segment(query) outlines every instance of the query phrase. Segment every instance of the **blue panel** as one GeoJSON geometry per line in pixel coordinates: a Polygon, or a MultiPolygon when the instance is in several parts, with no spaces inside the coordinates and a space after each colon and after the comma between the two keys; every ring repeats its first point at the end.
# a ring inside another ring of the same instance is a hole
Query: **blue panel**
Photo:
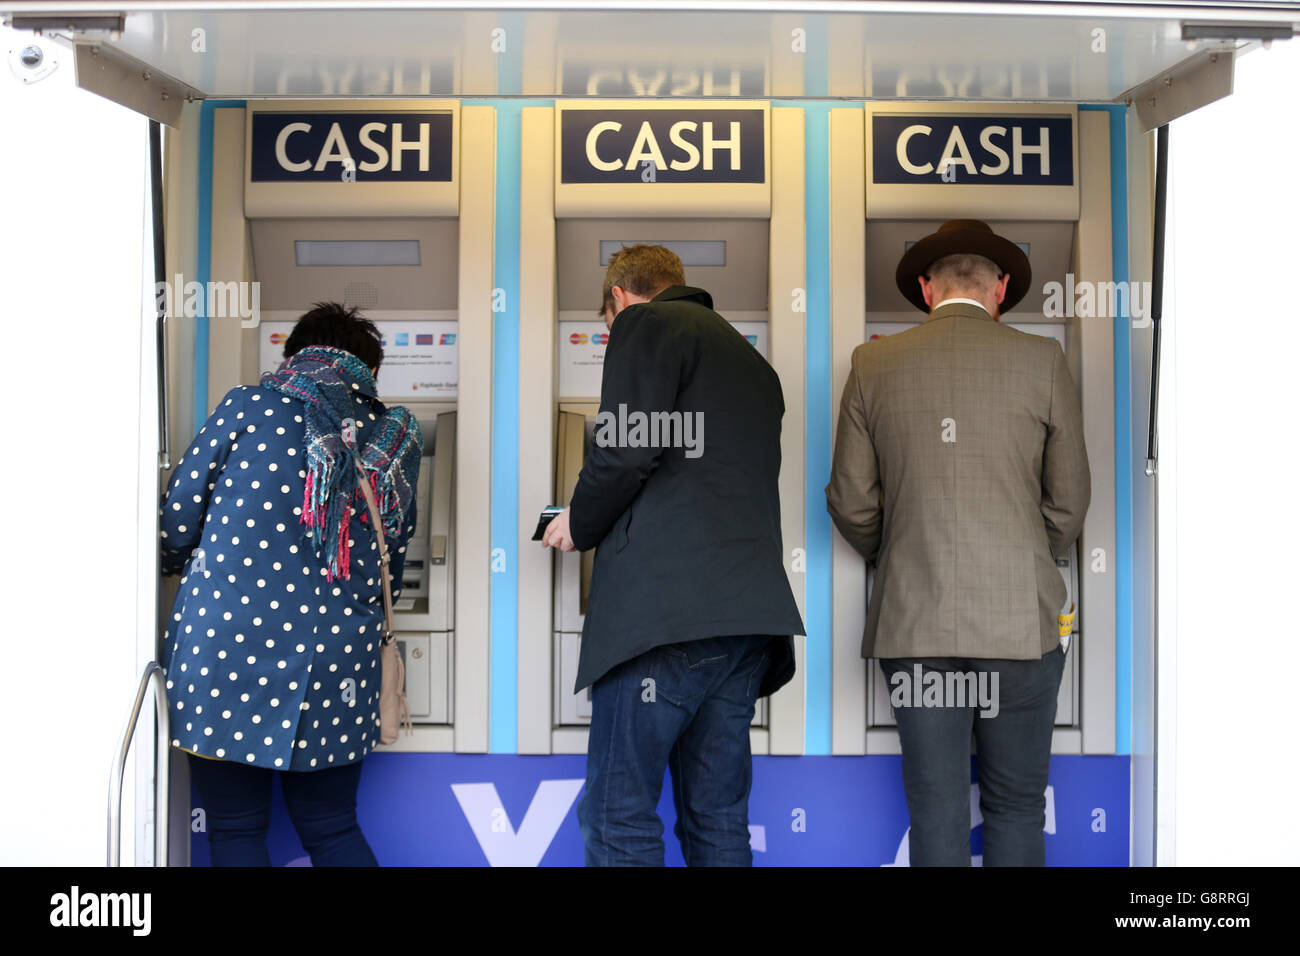
{"type": "MultiPolygon", "coordinates": [[[[1133,515],[1132,493],[1133,469],[1131,412],[1130,320],[1127,297],[1119,297],[1124,307],[1114,321],[1114,412],[1116,552],[1113,556],[1112,569],[1115,576],[1116,602],[1115,753],[1131,754],[1133,639],[1133,515]]],[[[1112,279],[1122,288],[1128,288],[1129,268],[1126,120],[1127,108],[1119,105],[1081,105],[1080,110],[1103,110],[1109,113],[1112,241],[1112,279]]]]}
{"type": "MultiPolygon", "coordinates": [[[[204,291],[210,279],[211,255],[211,229],[214,110],[222,108],[245,108],[244,100],[206,100],[201,105],[199,151],[196,280],[204,291]]],[[[197,430],[208,417],[209,325],[206,293],[199,298],[195,330],[193,409],[193,430],[197,430]]],[[[178,302],[182,290],[174,290],[178,302]]]]}
{"type": "Polygon", "coordinates": [[[806,571],[805,580],[806,671],[805,754],[831,754],[832,734],[832,526],[823,491],[830,474],[832,451],[832,417],[833,413],[830,296],[829,111],[840,103],[805,104],[806,323],[805,524],[806,571]]]}
{"type": "MultiPolygon", "coordinates": [[[[583,846],[576,818],[576,799],[585,776],[585,758],[577,755],[544,756],[383,753],[367,758],[358,797],[358,820],[381,865],[486,865],[487,855],[469,820],[475,817],[480,833],[495,841],[497,861],[525,865],[572,866],[583,863],[583,846]],[[531,809],[530,827],[515,835],[531,809]],[[482,795],[477,802],[465,791],[476,790],[482,795]]],[[[894,756],[850,757],[778,757],[756,756],[749,816],[755,865],[815,865],[882,866],[906,859],[908,817],[901,781],[901,758],[894,756]]],[[[1109,756],[1056,756],[1051,761],[1045,842],[1048,865],[1126,866],[1129,858],[1129,759],[1109,756]]],[[[276,794],[269,846],[274,865],[305,865],[309,862],[276,794]]],[[[683,860],[672,830],[675,819],[669,786],[665,784],[658,809],[665,826],[666,864],[681,865],[683,860]]],[[[194,866],[209,864],[206,834],[194,834],[191,847],[194,866]]],[[[982,824],[972,818],[971,844],[976,863],[982,852],[982,824]]]]}
{"type": "Polygon", "coordinates": [[[519,311],[521,112],[526,101],[500,101],[495,104],[497,114],[495,232],[494,296],[504,294],[504,309],[493,314],[493,377],[491,503],[491,542],[493,553],[493,572],[491,576],[491,665],[489,751],[493,753],[516,753],[518,748],[517,708],[518,704],[518,588],[519,368],[519,311]],[[499,554],[504,554],[504,571],[496,561],[499,554]]]}

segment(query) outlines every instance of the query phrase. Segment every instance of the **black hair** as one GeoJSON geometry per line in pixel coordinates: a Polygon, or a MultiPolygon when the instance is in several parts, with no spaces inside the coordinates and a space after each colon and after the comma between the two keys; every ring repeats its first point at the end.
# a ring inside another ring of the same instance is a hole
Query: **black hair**
{"type": "Polygon", "coordinates": [[[349,352],[365,363],[368,368],[378,369],[384,359],[380,333],[372,321],[362,316],[356,307],[348,308],[333,302],[318,302],[297,321],[284,346],[284,358],[288,359],[304,348],[315,346],[324,346],[338,348],[349,352]]]}

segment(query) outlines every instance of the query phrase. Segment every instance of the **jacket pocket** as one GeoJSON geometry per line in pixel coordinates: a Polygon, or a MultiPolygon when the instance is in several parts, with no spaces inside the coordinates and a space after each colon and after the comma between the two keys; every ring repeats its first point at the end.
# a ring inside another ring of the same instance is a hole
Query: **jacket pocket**
{"type": "Polygon", "coordinates": [[[628,507],[615,525],[613,541],[615,553],[621,552],[626,546],[629,540],[628,530],[629,530],[632,513],[631,506],[628,507]]]}

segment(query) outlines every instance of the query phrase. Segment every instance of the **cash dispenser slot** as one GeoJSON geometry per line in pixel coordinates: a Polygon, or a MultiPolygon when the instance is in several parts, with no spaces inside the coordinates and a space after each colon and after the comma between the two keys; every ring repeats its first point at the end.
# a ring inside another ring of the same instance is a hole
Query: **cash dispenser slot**
{"type": "MultiPolygon", "coordinates": [[[[585,725],[591,721],[590,687],[575,695],[572,689],[576,678],[581,635],[596,549],[583,552],[557,552],[555,557],[554,594],[555,635],[554,640],[554,720],[557,726],[585,725]]],[[[566,506],[570,503],[586,453],[594,431],[598,405],[566,405],[560,407],[557,422],[557,444],[555,484],[558,503],[566,506]]]]}
{"type": "MultiPolygon", "coordinates": [[[[557,552],[554,599],[555,632],[554,705],[553,719],[558,726],[587,725],[591,719],[590,687],[574,695],[572,690],[577,673],[581,635],[592,572],[595,549],[584,552],[557,552]]],[[[566,506],[570,503],[587,450],[592,442],[599,405],[567,403],[560,406],[557,423],[556,485],[558,502],[566,506]]],[[[761,728],[767,724],[767,698],[757,700],[752,725],[761,728]]]]}
{"type": "Polygon", "coordinates": [[[446,724],[451,722],[453,637],[454,633],[454,569],[450,556],[453,552],[448,543],[454,539],[456,412],[431,406],[410,406],[422,426],[426,456],[421,465],[416,527],[407,545],[402,594],[395,606],[395,620],[407,674],[407,700],[413,723],[446,724]]]}

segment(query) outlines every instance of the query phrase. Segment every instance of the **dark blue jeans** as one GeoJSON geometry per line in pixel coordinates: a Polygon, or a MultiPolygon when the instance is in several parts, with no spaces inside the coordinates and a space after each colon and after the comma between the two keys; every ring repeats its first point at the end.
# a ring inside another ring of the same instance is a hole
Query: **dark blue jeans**
{"type": "MultiPolygon", "coordinates": [[[[920,664],[922,677],[929,672],[985,675],[987,689],[993,689],[992,674],[997,674],[995,707],[953,706],[954,700],[944,700],[942,706],[915,706],[907,695],[908,706],[893,706],[900,736],[904,785],[911,822],[909,856],[911,866],[970,866],[970,746],[972,730],[975,736],[983,832],[983,866],[1044,866],[1045,860],[1043,833],[1052,733],[1065,653],[1055,649],[1038,660],[953,659],[883,659],[879,661],[891,691],[915,684],[915,665],[920,664]],[[997,714],[990,717],[979,716],[982,709],[997,714]]],[[[957,685],[945,678],[945,687],[957,685]]]]}
{"type": "Polygon", "coordinates": [[[666,769],[671,769],[677,820],[675,828],[687,866],[751,866],[747,806],[753,773],[749,737],[757,692],[769,664],[769,636],[727,636],[660,646],[613,669],[593,685],[586,785],[577,809],[588,866],[664,864],[663,824],[656,812],[666,769]]]}
{"type": "Polygon", "coordinates": [[[356,798],[363,761],[313,772],[283,772],[222,760],[190,756],[189,766],[205,810],[212,866],[271,866],[266,841],[271,816],[272,776],[278,772],[288,811],[301,842],[310,855],[313,866],[378,866],[375,858],[356,821],[356,798]]]}

